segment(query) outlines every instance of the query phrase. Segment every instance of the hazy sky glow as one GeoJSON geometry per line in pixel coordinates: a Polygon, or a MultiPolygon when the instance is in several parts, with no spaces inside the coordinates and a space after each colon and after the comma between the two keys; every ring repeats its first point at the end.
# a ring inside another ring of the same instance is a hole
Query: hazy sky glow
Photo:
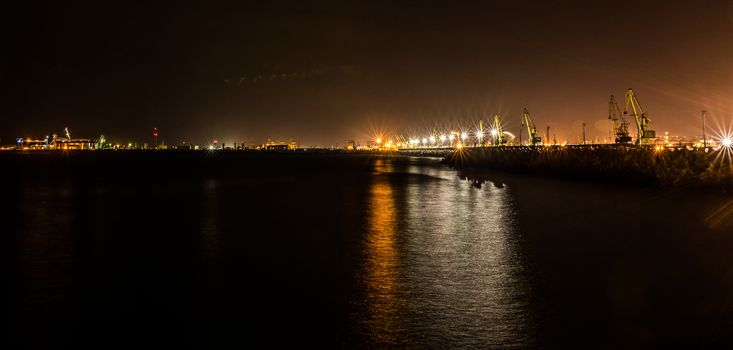
{"type": "Polygon", "coordinates": [[[506,130],[517,133],[523,107],[528,107],[539,129],[551,124],[554,132],[573,143],[580,132],[580,124],[586,120],[589,136],[606,136],[607,100],[612,93],[622,102],[625,90],[632,86],[652,120],[652,130],[692,136],[699,133],[701,109],[722,125],[733,121],[733,4],[723,1],[619,2],[560,1],[444,2],[410,1],[265,2],[258,4],[202,2],[194,7],[177,3],[132,5],[125,1],[114,2],[29,4],[7,9],[3,27],[5,48],[0,60],[2,143],[12,143],[16,136],[41,136],[68,127],[78,136],[96,137],[102,132],[115,142],[147,141],[154,126],[168,144],[185,140],[202,143],[215,138],[230,142],[251,139],[260,142],[266,138],[295,139],[304,144],[343,144],[346,139],[366,140],[370,130],[379,129],[418,134],[434,128],[473,124],[498,112],[503,116],[506,130]]]}

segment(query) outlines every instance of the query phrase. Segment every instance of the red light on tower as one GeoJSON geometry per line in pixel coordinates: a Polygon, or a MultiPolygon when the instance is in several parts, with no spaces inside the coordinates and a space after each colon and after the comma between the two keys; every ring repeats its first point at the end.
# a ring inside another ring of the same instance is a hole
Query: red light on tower
{"type": "Polygon", "coordinates": [[[157,128],[154,128],[153,131],[154,143],[154,147],[157,148],[158,144],[158,132],[157,128]]]}

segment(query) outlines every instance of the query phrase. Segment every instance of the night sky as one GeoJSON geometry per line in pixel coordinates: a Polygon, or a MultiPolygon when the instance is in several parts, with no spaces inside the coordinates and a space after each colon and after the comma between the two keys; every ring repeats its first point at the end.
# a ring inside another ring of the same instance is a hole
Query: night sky
{"type": "Polygon", "coordinates": [[[101,1],[86,3],[28,2],[3,9],[3,52],[0,59],[2,143],[7,144],[22,136],[41,137],[69,126],[74,137],[98,137],[101,132],[114,142],[149,141],[154,126],[166,143],[250,140],[261,143],[268,137],[314,145],[342,144],[351,138],[364,142],[374,130],[424,134],[433,128],[474,125],[479,117],[501,113],[507,131],[518,132],[522,107],[528,107],[539,129],[551,125],[556,136],[574,143],[585,120],[591,137],[607,135],[608,97],[612,93],[622,102],[626,88],[633,87],[658,132],[692,136],[700,133],[700,110],[706,109],[712,124],[733,122],[733,3],[722,1],[592,2],[588,1],[513,1],[491,2],[370,1],[226,3],[202,1],[197,5],[101,1]]]}

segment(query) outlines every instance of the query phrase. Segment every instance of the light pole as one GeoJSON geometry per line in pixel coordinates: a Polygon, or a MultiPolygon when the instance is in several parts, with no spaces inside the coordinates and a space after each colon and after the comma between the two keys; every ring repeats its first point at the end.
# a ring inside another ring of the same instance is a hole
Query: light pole
{"type": "Polygon", "coordinates": [[[586,124],[584,121],[582,124],[583,143],[584,146],[586,143],[586,124]]]}
{"type": "Polygon", "coordinates": [[[703,144],[704,148],[708,147],[707,146],[706,137],[705,127],[706,111],[704,110],[702,110],[702,126],[703,144]]]}

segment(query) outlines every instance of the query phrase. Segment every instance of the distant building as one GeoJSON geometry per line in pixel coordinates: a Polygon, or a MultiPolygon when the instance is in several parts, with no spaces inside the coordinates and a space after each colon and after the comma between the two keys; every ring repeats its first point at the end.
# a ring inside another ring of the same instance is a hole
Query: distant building
{"type": "Polygon", "coordinates": [[[49,145],[49,149],[64,150],[89,150],[97,148],[97,141],[89,139],[76,138],[72,138],[68,128],[64,128],[66,137],[60,137],[56,134],[53,134],[50,140],[49,145]]]}
{"type": "Polygon", "coordinates": [[[69,150],[82,149],[86,150],[95,149],[97,145],[97,141],[89,139],[75,139],[59,137],[54,134],[50,141],[49,138],[42,139],[17,138],[17,149],[28,150],[38,150],[42,149],[61,150],[69,150]]]}
{"type": "Polygon", "coordinates": [[[193,146],[190,144],[184,141],[179,145],[175,146],[175,149],[178,150],[189,150],[193,149],[193,146]]]}
{"type": "Polygon", "coordinates": [[[42,139],[18,138],[18,149],[29,150],[48,149],[49,145],[48,144],[48,139],[42,139]]]}
{"type": "Polygon", "coordinates": [[[58,138],[54,138],[50,144],[50,149],[65,150],[87,150],[96,148],[96,142],[90,139],[80,139],[58,138]]]}
{"type": "Polygon", "coordinates": [[[265,149],[268,150],[287,150],[289,149],[288,144],[267,144],[269,145],[265,145],[265,149]]]}
{"type": "Polygon", "coordinates": [[[345,150],[350,151],[356,150],[358,147],[357,143],[353,140],[348,140],[346,143],[345,150]]]}
{"type": "Polygon", "coordinates": [[[262,150],[296,150],[298,147],[298,143],[292,140],[288,143],[280,141],[275,141],[268,139],[266,143],[256,148],[262,150]]]}

